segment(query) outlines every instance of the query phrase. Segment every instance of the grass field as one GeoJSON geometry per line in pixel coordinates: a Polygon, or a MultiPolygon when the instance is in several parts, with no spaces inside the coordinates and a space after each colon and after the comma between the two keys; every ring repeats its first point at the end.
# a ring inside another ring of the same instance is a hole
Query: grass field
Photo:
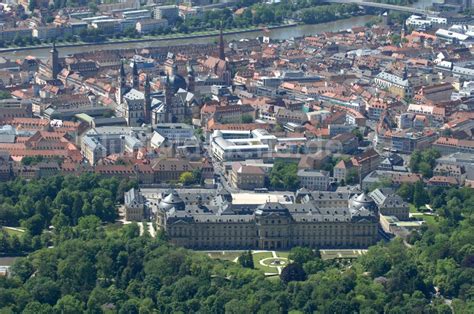
{"type": "Polygon", "coordinates": [[[233,261],[237,258],[242,254],[241,252],[223,251],[221,252],[201,252],[206,254],[210,257],[214,259],[218,259],[223,260],[233,261]]]}
{"type": "Polygon", "coordinates": [[[433,225],[437,224],[436,217],[437,216],[432,215],[428,215],[423,212],[427,210],[427,208],[423,206],[418,211],[416,208],[413,204],[410,204],[409,211],[412,215],[414,217],[419,220],[423,220],[427,223],[431,225],[433,225]]]}
{"type": "Polygon", "coordinates": [[[436,221],[436,216],[423,214],[424,215],[420,216],[424,221],[426,221],[427,224],[431,225],[435,225],[439,222],[436,221]]]}
{"type": "Polygon", "coordinates": [[[289,254],[289,252],[287,251],[278,251],[276,252],[278,257],[283,257],[288,258],[289,254]]]}
{"type": "MultiPolygon", "coordinates": [[[[257,269],[261,270],[266,273],[273,273],[277,274],[279,270],[275,267],[271,267],[259,264],[261,260],[269,258],[273,258],[273,254],[270,252],[259,252],[253,254],[254,266],[257,269]]],[[[289,252],[285,251],[280,252],[276,251],[277,258],[283,258],[288,259],[289,252]]],[[[285,265],[282,265],[283,269],[285,265]]],[[[272,261],[268,261],[266,262],[270,262],[272,261]]]]}
{"type": "Polygon", "coordinates": [[[276,268],[270,267],[265,266],[260,264],[260,260],[267,258],[272,258],[273,256],[271,252],[258,252],[260,253],[255,253],[252,255],[255,269],[258,269],[263,271],[266,273],[275,273],[277,272],[276,268]]]}
{"type": "MultiPolygon", "coordinates": [[[[217,259],[231,261],[235,261],[242,253],[242,251],[214,251],[210,252],[206,251],[196,251],[197,253],[204,254],[208,256],[213,259],[217,259]]],[[[271,252],[258,252],[253,254],[253,259],[255,268],[260,270],[266,273],[276,273],[277,271],[276,267],[271,267],[265,266],[260,264],[260,260],[268,258],[272,258],[273,256],[271,252]]],[[[276,252],[278,257],[288,258],[289,252],[285,251],[283,252],[276,252]]]]}

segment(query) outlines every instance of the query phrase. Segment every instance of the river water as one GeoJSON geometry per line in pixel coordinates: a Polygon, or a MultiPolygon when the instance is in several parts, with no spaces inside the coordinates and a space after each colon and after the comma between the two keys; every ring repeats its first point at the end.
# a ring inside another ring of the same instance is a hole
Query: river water
{"type": "MultiPolygon", "coordinates": [[[[326,23],[311,25],[301,25],[294,27],[275,29],[271,30],[270,37],[273,39],[286,39],[316,34],[324,32],[331,32],[344,30],[364,25],[371,20],[372,16],[366,15],[326,23]]],[[[174,45],[182,45],[199,42],[200,43],[211,43],[216,41],[215,36],[200,38],[172,39],[156,41],[140,42],[95,45],[91,46],[69,47],[60,48],[59,51],[61,56],[94,50],[120,49],[158,47],[174,45]]],[[[24,50],[0,53],[0,56],[15,59],[20,59],[29,56],[34,56],[38,58],[48,58],[50,48],[42,48],[44,49],[24,50]]],[[[225,36],[226,40],[235,40],[255,38],[262,35],[262,31],[255,31],[246,33],[234,34],[225,36]]],[[[411,6],[422,8],[428,8],[433,3],[441,0],[420,0],[411,6]]]]}

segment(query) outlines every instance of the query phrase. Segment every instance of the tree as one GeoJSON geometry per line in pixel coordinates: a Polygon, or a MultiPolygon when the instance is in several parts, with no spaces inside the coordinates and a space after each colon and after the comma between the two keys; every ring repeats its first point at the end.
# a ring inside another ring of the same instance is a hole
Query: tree
{"type": "Polygon", "coordinates": [[[140,229],[137,223],[133,222],[135,223],[128,224],[125,226],[124,227],[124,231],[123,233],[126,238],[130,239],[138,237],[140,234],[140,229]]]}
{"type": "Polygon", "coordinates": [[[304,247],[295,247],[291,249],[291,250],[288,258],[295,263],[302,265],[312,260],[320,258],[319,250],[314,250],[310,248],[304,247]]]}
{"type": "Polygon", "coordinates": [[[3,90],[5,91],[0,91],[0,99],[7,99],[11,98],[11,93],[9,91],[3,90]]]}
{"type": "Polygon", "coordinates": [[[123,32],[123,34],[126,36],[124,37],[134,38],[138,38],[140,35],[134,26],[129,26],[131,27],[127,27],[123,32]]]}
{"type": "Polygon", "coordinates": [[[397,46],[401,43],[401,39],[400,35],[396,34],[392,34],[390,37],[390,39],[393,45],[397,46]]]}
{"type": "Polygon", "coordinates": [[[408,202],[412,202],[413,200],[413,190],[414,192],[413,186],[412,184],[404,183],[402,183],[400,187],[397,191],[397,194],[404,199],[404,200],[408,202]]]}
{"type": "Polygon", "coordinates": [[[28,9],[31,13],[32,12],[36,9],[36,0],[29,0],[28,3],[28,9]]]}
{"type": "Polygon", "coordinates": [[[139,307],[140,305],[138,300],[134,299],[130,299],[126,301],[120,309],[118,313],[121,314],[138,314],[139,312],[139,307]]]}
{"type": "Polygon", "coordinates": [[[44,219],[40,214],[36,214],[30,218],[25,221],[23,225],[33,236],[41,234],[45,224],[44,219]]]}
{"type": "Polygon", "coordinates": [[[25,314],[50,314],[52,311],[52,307],[48,304],[43,304],[39,302],[35,301],[31,301],[33,302],[28,303],[25,308],[23,312],[25,314]]]}
{"type": "Polygon", "coordinates": [[[271,188],[277,189],[296,190],[299,186],[299,180],[297,176],[297,172],[298,168],[296,163],[291,162],[287,163],[283,161],[276,161],[273,166],[269,176],[271,188]]]}
{"type": "Polygon", "coordinates": [[[411,155],[409,164],[410,168],[413,172],[418,172],[419,168],[418,169],[418,165],[422,160],[421,152],[419,150],[415,150],[411,155]]]}
{"type": "Polygon", "coordinates": [[[17,277],[23,282],[24,282],[33,274],[34,270],[33,266],[30,260],[26,258],[22,257],[18,258],[17,258],[12,266],[12,271],[13,275],[17,277]]]}
{"type": "Polygon", "coordinates": [[[423,151],[415,150],[412,154],[410,158],[410,164],[409,162],[410,167],[413,172],[421,172],[424,177],[429,178],[432,176],[432,170],[436,164],[436,159],[442,155],[435,149],[427,149],[423,151]]]}
{"type": "Polygon", "coordinates": [[[179,182],[186,186],[190,185],[194,183],[194,177],[192,173],[193,172],[184,172],[180,175],[179,180],[179,182]]]}
{"type": "Polygon", "coordinates": [[[96,233],[97,233],[101,223],[100,219],[96,216],[95,215],[92,215],[88,216],[80,217],[79,220],[78,224],[76,228],[85,238],[93,238],[96,233]]]}
{"type": "Polygon", "coordinates": [[[192,172],[193,180],[195,184],[201,184],[203,180],[202,175],[202,168],[194,168],[192,172]]]}
{"type": "Polygon", "coordinates": [[[420,162],[418,165],[419,172],[423,175],[424,178],[431,178],[433,174],[432,166],[429,163],[425,162],[420,162]]]}
{"type": "Polygon", "coordinates": [[[79,33],[79,37],[80,37],[82,41],[87,42],[96,42],[103,41],[104,39],[104,35],[102,30],[98,29],[84,29],[79,33]]]}
{"type": "Polygon", "coordinates": [[[152,299],[150,298],[146,298],[141,301],[139,311],[140,314],[152,314],[154,311],[154,307],[155,307],[152,299]]]}
{"type": "Polygon", "coordinates": [[[419,208],[423,206],[429,202],[429,197],[421,181],[419,181],[415,183],[414,187],[413,198],[413,202],[416,207],[419,208]]]}
{"type": "Polygon", "coordinates": [[[357,169],[355,168],[351,168],[347,171],[346,178],[346,183],[349,184],[357,184],[359,181],[359,174],[357,169]]]}
{"type": "Polygon", "coordinates": [[[248,251],[244,252],[239,256],[238,261],[241,266],[245,268],[249,268],[253,269],[254,267],[254,263],[252,253],[251,251],[248,251]]]}
{"type": "Polygon", "coordinates": [[[241,120],[242,118],[242,123],[252,123],[254,121],[252,116],[247,114],[243,115],[242,114],[241,120]]]}
{"type": "Polygon", "coordinates": [[[327,266],[325,262],[322,259],[318,258],[318,259],[307,261],[303,266],[304,271],[305,269],[306,274],[315,274],[321,271],[325,270],[326,266],[327,266]]]}
{"type": "Polygon", "coordinates": [[[52,305],[56,304],[56,303],[59,298],[61,294],[59,284],[51,279],[46,277],[34,277],[27,281],[25,287],[31,294],[35,300],[41,303],[46,303],[52,305]]]}
{"type": "Polygon", "coordinates": [[[205,142],[204,132],[202,128],[196,128],[194,132],[195,136],[200,139],[201,142],[205,142]]]}
{"type": "Polygon", "coordinates": [[[364,139],[364,135],[363,134],[360,130],[359,128],[355,128],[352,132],[352,134],[356,136],[360,142],[361,141],[364,139]]]}
{"type": "Polygon", "coordinates": [[[292,281],[302,281],[306,280],[306,274],[303,268],[300,264],[296,263],[290,263],[284,268],[283,269],[280,275],[280,279],[281,279],[283,283],[287,284],[292,281]]]}
{"type": "Polygon", "coordinates": [[[84,304],[71,295],[67,295],[58,300],[58,301],[54,307],[53,309],[59,313],[64,314],[74,314],[78,313],[83,312],[84,304]]]}

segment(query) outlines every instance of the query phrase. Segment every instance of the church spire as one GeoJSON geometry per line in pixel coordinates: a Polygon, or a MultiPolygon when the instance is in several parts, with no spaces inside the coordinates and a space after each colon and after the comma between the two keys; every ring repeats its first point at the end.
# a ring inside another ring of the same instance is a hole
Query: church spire
{"type": "Polygon", "coordinates": [[[60,71],[59,60],[59,56],[58,51],[56,48],[55,42],[53,42],[52,47],[50,53],[51,54],[50,58],[51,74],[51,78],[55,80],[57,77],[60,71]]]}
{"type": "Polygon", "coordinates": [[[404,66],[403,75],[403,80],[407,80],[408,78],[408,69],[406,65],[404,66]]]}
{"type": "Polygon", "coordinates": [[[132,69],[132,82],[133,88],[138,89],[139,85],[139,75],[136,61],[134,59],[132,69]]]}
{"type": "Polygon", "coordinates": [[[150,83],[149,76],[147,73],[145,77],[144,90],[145,104],[144,108],[145,112],[144,111],[145,117],[145,123],[151,123],[151,88],[150,83]]]}
{"type": "Polygon", "coordinates": [[[148,73],[145,77],[145,81],[144,86],[146,87],[150,87],[150,82],[148,73]]]}
{"type": "Polygon", "coordinates": [[[125,72],[123,60],[121,62],[119,77],[120,75],[119,79],[123,79],[125,76],[126,75],[125,72]]]}
{"type": "Polygon", "coordinates": [[[189,60],[187,62],[187,70],[188,84],[187,88],[190,92],[194,93],[195,89],[195,78],[194,71],[189,60]]]}
{"type": "Polygon", "coordinates": [[[167,123],[171,122],[171,110],[173,93],[172,92],[172,88],[170,80],[169,74],[166,75],[165,88],[165,94],[164,113],[165,117],[164,118],[164,122],[167,123]]]}
{"type": "Polygon", "coordinates": [[[225,60],[225,54],[224,49],[225,47],[223,33],[223,25],[222,20],[220,26],[219,43],[219,59],[226,61],[225,60]]]}
{"type": "Polygon", "coordinates": [[[123,100],[123,97],[125,93],[126,87],[126,76],[124,66],[124,64],[122,60],[121,63],[118,77],[117,78],[118,82],[116,90],[116,102],[119,104],[121,104],[123,100]]]}

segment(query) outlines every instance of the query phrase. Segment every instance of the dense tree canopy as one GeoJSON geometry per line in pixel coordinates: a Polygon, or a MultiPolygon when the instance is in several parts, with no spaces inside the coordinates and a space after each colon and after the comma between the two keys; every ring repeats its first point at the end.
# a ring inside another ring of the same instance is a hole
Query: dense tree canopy
{"type": "Polygon", "coordinates": [[[433,170],[436,163],[436,159],[441,156],[438,150],[432,149],[422,151],[416,150],[412,153],[410,160],[410,167],[413,172],[418,172],[422,174],[424,178],[429,178],[433,176],[433,170]]]}
{"type": "Polygon", "coordinates": [[[253,257],[251,251],[245,251],[247,252],[243,252],[238,258],[238,261],[241,266],[246,268],[250,268],[252,269],[254,268],[254,264],[253,257]]]}
{"type": "Polygon", "coordinates": [[[15,253],[37,249],[48,244],[51,240],[52,234],[44,231],[51,226],[55,228],[57,233],[68,233],[71,226],[76,226],[82,216],[93,215],[103,222],[113,222],[117,217],[116,203],[123,200],[123,193],[137,183],[127,180],[120,181],[116,178],[101,178],[92,174],[85,174],[79,177],[71,176],[58,176],[36,180],[26,181],[20,178],[13,181],[0,183],[0,225],[16,227],[21,225],[26,229],[26,233],[21,238],[16,235],[11,235],[0,229],[0,252],[15,253]]]}
{"type": "Polygon", "coordinates": [[[271,188],[279,190],[296,190],[299,186],[299,180],[297,176],[298,166],[295,162],[276,161],[273,166],[269,176],[269,184],[271,188]]]}

